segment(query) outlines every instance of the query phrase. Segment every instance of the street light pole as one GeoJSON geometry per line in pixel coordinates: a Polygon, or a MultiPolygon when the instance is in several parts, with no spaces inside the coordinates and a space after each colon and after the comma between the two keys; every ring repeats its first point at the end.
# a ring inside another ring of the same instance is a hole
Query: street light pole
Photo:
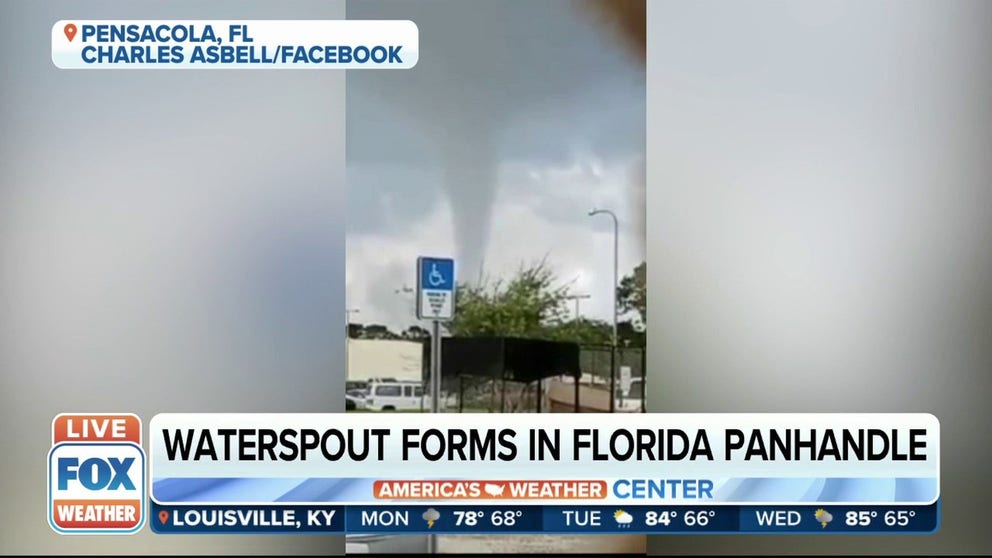
{"type": "Polygon", "coordinates": [[[573,318],[576,328],[577,333],[580,322],[580,300],[590,299],[592,295],[586,294],[572,294],[565,297],[568,300],[573,300],[575,307],[573,318]]]}
{"type": "Polygon", "coordinates": [[[346,328],[345,351],[345,371],[346,381],[348,380],[350,369],[350,341],[351,337],[350,333],[351,315],[360,313],[359,308],[347,309],[345,310],[346,316],[346,328]]]}
{"type": "Polygon", "coordinates": [[[611,217],[613,221],[614,244],[613,257],[613,281],[611,291],[611,299],[613,302],[613,323],[611,355],[611,386],[610,409],[611,413],[615,411],[616,399],[616,356],[618,341],[618,324],[617,291],[619,280],[619,224],[617,216],[613,211],[606,209],[594,209],[589,212],[589,216],[593,216],[601,214],[605,214],[611,217]]]}

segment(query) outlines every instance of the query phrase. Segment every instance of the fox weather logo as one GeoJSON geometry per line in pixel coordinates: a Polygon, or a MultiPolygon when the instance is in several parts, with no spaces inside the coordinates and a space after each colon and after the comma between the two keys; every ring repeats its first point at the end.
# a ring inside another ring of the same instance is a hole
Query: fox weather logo
{"type": "Polygon", "coordinates": [[[53,421],[52,447],[48,460],[48,505],[50,526],[57,532],[63,534],[130,534],[138,532],[144,526],[146,493],[145,474],[145,455],[141,445],[142,424],[138,416],[131,414],[60,414],[53,421]]]}

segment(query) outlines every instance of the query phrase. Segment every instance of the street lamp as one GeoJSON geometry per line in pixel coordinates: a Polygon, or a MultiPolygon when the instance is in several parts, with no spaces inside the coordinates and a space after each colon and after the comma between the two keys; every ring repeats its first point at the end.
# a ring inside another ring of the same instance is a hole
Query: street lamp
{"type": "Polygon", "coordinates": [[[619,224],[617,216],[613,211],[606,209],[594,209],[589,212],[588,216],[594,216],[602,214],[608,215],[612,218],[614,228],[613,281],[611,291],[611,299],[613,302],[613,321],[612,336],[611,359],[611,386],[610,409],[611,413],[615,411],[616,389],[616,355],[618,340],[618,325],[617,290],[619,279],[619,224]]]}
{"type": "Polygon", "coordinates": [[[349,354],[350,350],[350,343],[351,337],[350,333],[351,315],[360,313],[359,308],[347,309],[345,310],[346,316],[346,327],[345,360],[345,371],[346,379],[348,381],[350,369],[349,370],[350,362],[349,354]]]}

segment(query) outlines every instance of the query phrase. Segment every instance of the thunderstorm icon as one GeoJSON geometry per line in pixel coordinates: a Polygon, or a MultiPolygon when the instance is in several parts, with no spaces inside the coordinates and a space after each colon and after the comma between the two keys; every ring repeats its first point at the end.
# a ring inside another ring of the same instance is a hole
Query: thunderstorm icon
{"type": "Polygon", "coordinates": [[[433,508],[428,508],[421,517],[428,523],[428,528],[432,528],[435,522],[440,518],[440,514],[437,510],[433,508]]]}

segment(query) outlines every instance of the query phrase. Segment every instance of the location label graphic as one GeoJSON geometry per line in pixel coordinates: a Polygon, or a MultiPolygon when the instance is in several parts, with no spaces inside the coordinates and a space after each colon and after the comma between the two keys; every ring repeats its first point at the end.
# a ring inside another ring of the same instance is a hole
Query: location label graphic
{"type": "Polygon", "coordinates": [[[77,28],[75,24],[70,23],[64,26],[64,31],[65,35],[70,42],[72,42],[77,32],[77,28]]]}

